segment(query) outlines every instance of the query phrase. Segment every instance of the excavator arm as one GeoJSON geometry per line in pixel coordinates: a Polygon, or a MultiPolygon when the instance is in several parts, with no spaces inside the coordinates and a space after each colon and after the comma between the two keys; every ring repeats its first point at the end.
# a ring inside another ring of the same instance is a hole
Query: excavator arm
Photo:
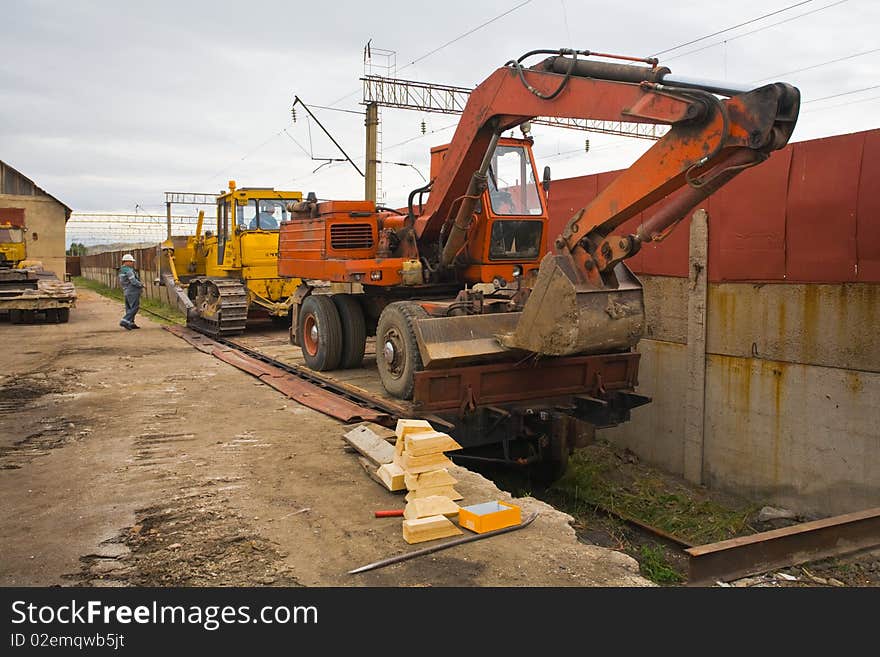
{"type": "Polygon", "coordinates": [[[435,240],[446,234],[439,265],[452,268],[471,227],[475,206],[487,183],[487,169],[500,133],[538,116],[671,125],[667,133],[568,222],[544,259],[515,331],[500,338],[504,346],[555,356],[634,346],[641,334],[643,323],[640,285],[621,262],[638,252],[643,243],[662,239],[690,210],[742,171],[766,160],[772,151],[785,147],[794,129],[799,109],[799,90],[785,83],[773,83],[753,89],[722,83],[673,77],[668,68],[658,66],[656,60],[619,57],[642,65],[583,59],[597,52],[563,50],[526,69],[521,63],[526,57],[551,51],[533,51],[495,71],[472,92],[422,215],[414,222],[418,240],[435,240]],[[634,235],[619,235],[614,232],[621,224],[665,199],[661,209],[649,216],[634,235]]]}

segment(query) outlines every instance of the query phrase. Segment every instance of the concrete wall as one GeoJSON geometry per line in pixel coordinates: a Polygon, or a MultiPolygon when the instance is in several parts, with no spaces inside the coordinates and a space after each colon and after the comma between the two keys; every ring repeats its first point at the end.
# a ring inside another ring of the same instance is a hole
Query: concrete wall
{"type": "Polygon", "coordinates": [[[66,211],[63,205],[49,196],[40,196],[0,194],[0,207],[21,208],[25,209],[26,247],[28,259],[41,261],[46,269],[52,271],[63,281],[66,267],[65,254],[65,227],[66,211]]]}
{"type": "MultiPolygon", "coordinates": [[[[880,505],[880,284],[784,284],[719,283],[708,285],[704,399],[699,478],[705,485],[747,495],[807,513],[836,514],[880,505]]],[[[688,369],[687,308],[690,280],[682,278],[642,275],[647,303],[647,336],[638,347],[642,355],[639,391],[654,398],[653,404],[634,410],[631,423],[601,432],[604,437],[626,446],[646,460],[678,474],[685,474],[687,411],[685,401],[691,376],[688,369]]]]}

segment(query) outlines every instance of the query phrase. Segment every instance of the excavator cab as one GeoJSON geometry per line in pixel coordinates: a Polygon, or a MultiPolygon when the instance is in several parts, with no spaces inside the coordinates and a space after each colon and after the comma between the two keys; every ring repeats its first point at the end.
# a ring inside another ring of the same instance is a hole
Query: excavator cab
{"type": "MultiPolygon", "coordinates": [[[[465,281],[489,283],[501,279],[506,281],[538,268],[540,257],[547,249],[548,205],[544,189],[537,181],[531,138],[500,138],[494,150],[487,173],[488,183],[476,205],[474,227],[466,249],[465,266],[462,274],[465,281]]],[[[448,145],[432,149],[432,162],[442,162],[442,157],[448,145]]]]}

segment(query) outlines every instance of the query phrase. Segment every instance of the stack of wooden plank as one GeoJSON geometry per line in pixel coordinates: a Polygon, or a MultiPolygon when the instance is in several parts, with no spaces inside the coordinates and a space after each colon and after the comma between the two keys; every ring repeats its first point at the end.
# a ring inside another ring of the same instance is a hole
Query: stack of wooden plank
{"type": "Polygon", "coordinates": [[[403,485],[408,491],[406,498],[407,504],[404,511],[403,536],[408,543],[417,543],[460,534],[461,530],[448,519],[458,514],[459,508],[455,501],[463,498],[453,487],[456,481],[449,473],[447,468],[453,464],[444,452],[462,449],[460,445],[447,434],[437,431],[425,420],[402,419],[397,422],[396,433],[395,454],[392,462],[386,470],[388,476],[402,476],[403,485]]]}

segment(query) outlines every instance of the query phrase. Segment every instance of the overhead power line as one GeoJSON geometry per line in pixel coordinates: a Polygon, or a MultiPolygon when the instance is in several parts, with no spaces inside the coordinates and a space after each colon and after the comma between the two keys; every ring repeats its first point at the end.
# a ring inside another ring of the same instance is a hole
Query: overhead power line
{"type": "Polygon", "coordinates": [[[738,24],[686,42],[678,45],[655,53],[650,56],[655,57],[704,40],[733,30],[743,26],[757,22],[764,19],[784,12],[796,7],[804,5],[814,1],[815,0],[804,0],[802,1],[763,15],[738,24]]]}
{"type": "Polygon", "coordinates": [[[880,52],[880,48],[876,48],[871,50],[865,51],[826,61],[813,65],[798,69],[788,71],[776,74],[754,81],[755,82],[759,82],[794,74],[822,67],[828,65],[874,53],[880,52]]]}
{"type": "Polygon", "coordinates": [[[802,104],[806,104],[830,99],[853,94],[861,92],[880,88],[880,84],[874,85],[858,89],[838,93],[826,96],[819,98],[812,99],[804,101],[802,104]]]}
{"type": "Polygon", "coordinates": [[[666,62],[700,52],[724,43],[735,40],[796,20],[839,5],[849,1],[850,0],[838,0],[838,1],[786,19],[737,35],[731,37],[708,45],[666,58],[664,58],[664,62],[666,62]]]}

